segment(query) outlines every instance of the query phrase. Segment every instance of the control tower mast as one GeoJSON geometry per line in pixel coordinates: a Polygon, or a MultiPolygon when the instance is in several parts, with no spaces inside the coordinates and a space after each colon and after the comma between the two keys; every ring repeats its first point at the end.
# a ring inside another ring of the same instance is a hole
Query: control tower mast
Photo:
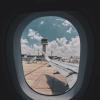
{"type": "Polygon", "coordinates": [[[48,45],[48,39],[46,38],[42,38],[41,40],[42,48],[43,54],[42,52],[43,57],[46,52],[46,45],[48,45]]]}

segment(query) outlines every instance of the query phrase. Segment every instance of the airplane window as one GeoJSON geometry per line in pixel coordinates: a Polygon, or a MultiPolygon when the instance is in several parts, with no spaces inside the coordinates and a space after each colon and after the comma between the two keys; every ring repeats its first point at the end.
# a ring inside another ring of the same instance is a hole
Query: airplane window
{"type": "Polygon", "coordinates": [[[77,80],[78,76],[79,67],[80,59],[80,38],[77,30],[71,22],[66,19],[63,18],[58,16],[41,16],[43,17],[39,17],[31,21],[25,28],[22,33],[20,42],[21,44],[21,52],[22,62],[25,79],[30,88],[34,91],[41,94],[46,95],[60,95],[65,93],[71,89],[75,84],[77,80]]]}

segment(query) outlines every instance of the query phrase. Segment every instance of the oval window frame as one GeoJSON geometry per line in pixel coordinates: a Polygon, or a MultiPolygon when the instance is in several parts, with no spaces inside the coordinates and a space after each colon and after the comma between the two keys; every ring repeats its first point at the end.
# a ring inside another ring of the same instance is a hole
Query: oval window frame
{"type": "MultiPolygon", "coordinates": [[[[15,20],[19,22],[16,23],[15,21],[14,24],[16,26],[12,27],[11,30],[8,32],[11,32],[13,28],[12,37],[11,36],[10,38],[8,34],[8,41],[7,44],[11,45],[12,49],[12,58],[11,57],[10,59],[10,65],[13,60],[13,65],[16,67],[11,67],[13,71],[12,73],[13,77],[13,81],[16,88],[23,97],[28,99],[41,100],[41,99],[45,100],[49,99],[47,100],[68,100],[72,98],[77,95],[80,91],[80,90],[83,91],[85,90],[88,84],[88,80],[91,72],[90,71],[87,78],[87,82],[85,82],[85,87],[83,87],[84,79],[86,75],[85,76],[86,69],[89,69],[91,64],[94,62],[92,62],[89,66],[88,61],[89,63],[88,59],[92,59],[90,60],[93,61],[93,49],[91,50],[91,47],[92,49],[94,45],[94,41],[93,38],[92,33],[88,24],[84,18],[82,18],[82,16],[76,12],[68,12],[57,11],[53,12],[44,12],[28,14],[24,16],[21,16],[21,20],[20,22],[17,20],[15,20]],[[22,67],[21,58],[21,53],[20,48],[22,47],[18,44],[20,44],[20,40],[21,34],[26,25],[32,20],[36,18],[40,17],[43,16],[56,16],[64,18],[71,22],[75,27],[75,28],[79,31],[77,32],[82,34],[79,34],[80,38],[81,47],[80,48],[80,60],[79,73],[77,81],[75,84],[75,86],[66,93],[62,95],[56,96],[46,96],[39,94],[35,92],[29,88],[25,81],[22,67]],[[91,39],[88,40],[88,39],[90,35],[91,39]],[[90,53],[88,52],[90,49],[91,51],[90,53]],[[93,44],[91,45],[89,47],[89,44],[93,44]],[[88,35],[86,34],[88,31],[88,35]],[[91,57],[89,56],[90,54],[91,56],[91,57]],[[84,88],[83,89],[83,90],[80,89],[84,88]],[[79,18],[78,20],[76,19],[79,18]],[[23,19],[24,17],[24,21],[23,19]],[[12,60],[11,62],[11,58],[12,60]],[[83,45],[84,44],[86,45],[83,45]]],[[[11,53],[7,53],[9,57],[9,55],[11,53]]],[[[9,52],[9,47],[7,52],[9,52]]]]}

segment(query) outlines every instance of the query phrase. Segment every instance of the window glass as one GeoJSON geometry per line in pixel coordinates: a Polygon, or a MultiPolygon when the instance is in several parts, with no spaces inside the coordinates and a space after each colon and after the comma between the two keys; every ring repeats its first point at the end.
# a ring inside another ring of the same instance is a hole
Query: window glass
{"type": "Polygon", "coordinates": [[[22,33],[20,43],[21,41],[21,52],[22,62],[25,79],[30,88],[34,91],[41,94],[48,95],[58,95],[66,93],[69,90],[73,87],[77,80],[79,68],[80,56],[80,38],[77,30],[72,23],[65,19],[61,17],[55,16],[43,16],[45,17],[40,17],[31,21],[25,28],[22,33]]]}

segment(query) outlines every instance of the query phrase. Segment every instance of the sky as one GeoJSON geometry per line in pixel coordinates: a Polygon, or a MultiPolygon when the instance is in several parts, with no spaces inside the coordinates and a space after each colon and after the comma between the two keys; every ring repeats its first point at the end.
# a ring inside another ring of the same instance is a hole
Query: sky
{"type": "Polygon", "coordinates": [[[42,46],[41,43],[41,39],[44,38],[44,37],[48,39],[47,52],[48,55],[51,55],[51,51],[52,51],[52,55],[56,56],[65,57],[76,56],[80,56],[80,39],[78,33],[78,32],[74,26],[67,20],[63,18],[55,16],[47,16],[43,17],[40,17],[36,19],[31,21],[25,28],[22,33],[21,40],[21,50],[22,54],[33,55],[37,54],[39,50],[41,55],[42,46]]]}

